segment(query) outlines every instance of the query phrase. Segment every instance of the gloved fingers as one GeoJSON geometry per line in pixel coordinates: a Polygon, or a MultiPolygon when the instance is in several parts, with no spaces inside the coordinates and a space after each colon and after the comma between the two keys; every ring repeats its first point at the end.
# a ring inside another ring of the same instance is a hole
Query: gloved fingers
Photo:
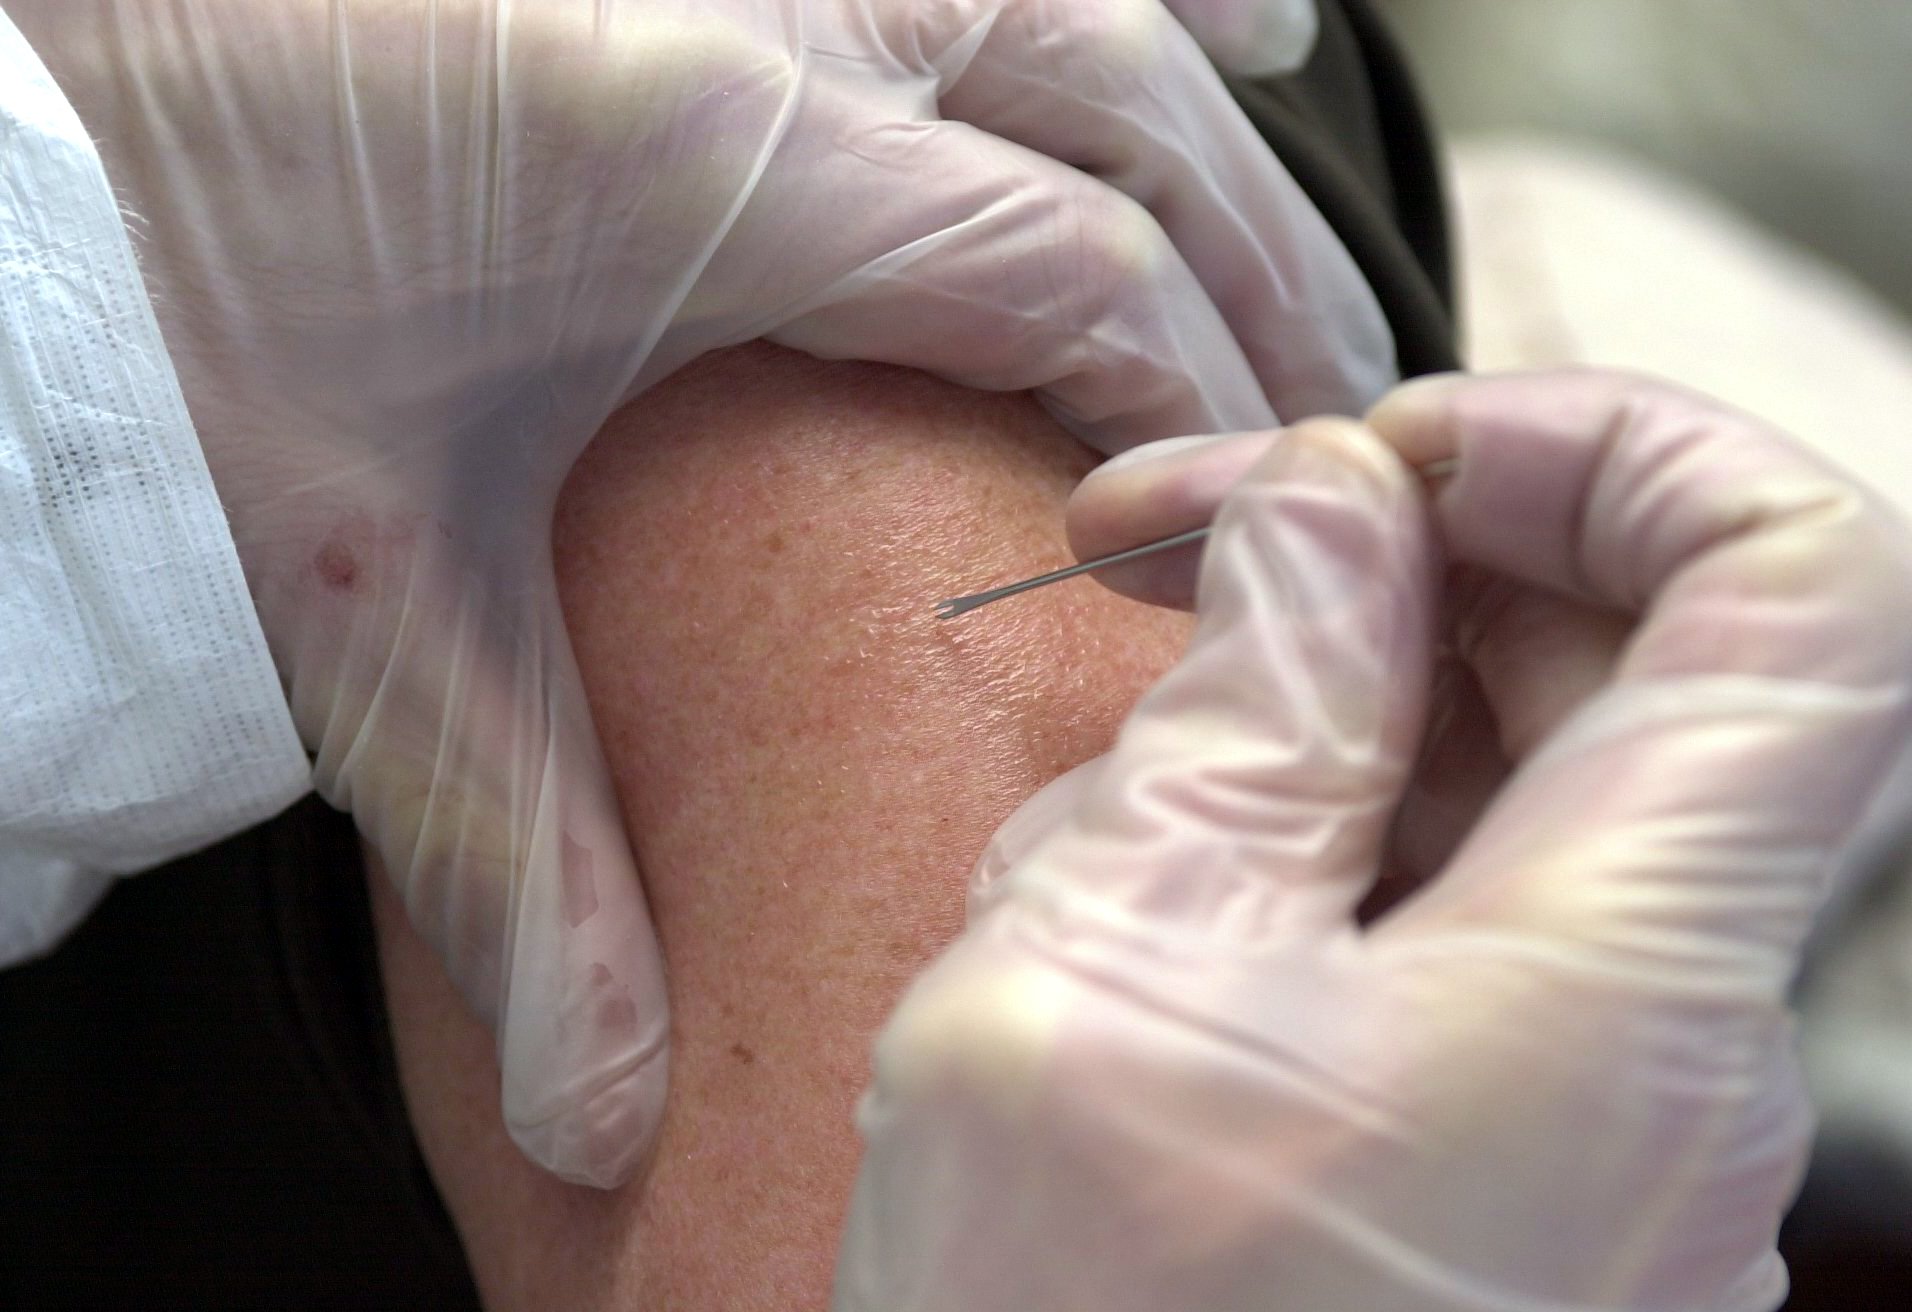
{"type": "MultiPolygon", "coordinates": [[[[1829,860],[1876,788],[1907,727],[1912,680],[1912,629],[1902,623],[1903,599],[1912,588],[1912,549],[1904,524],[1844,478],[1755,421],[1680,390],[1613,373],[1564,372],[1493,379],[1451,379],[1402,389],[1375,409],[1370,422],[1411,462],[1459,455],[1459,471],[1435,497],[1436,522],[1452,557],[1600,607],[1642,613],[1608,683],[1572,712],[1524,763],[1440,881],[1392,923],[1451,913],[1558,936],[1695,988],[1777,999],[1788,983],[1829,860]]],[[[1551,636],[1532,649],[1559,656],[1551,636]]]]}
{"type": "Polygon", "coordinates": [[[757,224],[792,222],[789,212],[747,214],[751,234],[736,244],[773,263],[760,278],[726,279],[790,289],[756,294],[773,308],[725,334],[737,340],[761,336],[820,357],[865,359],[922,369],[968,386],[995,391],[1032,390],[1070,430],[1109,450],[1176,433],[1266,426],[1273,418],[1259,382],[1210,297],[1149,213],[1122,194],[1065,166],[956,122],[933,122],[893,127],[813,163],[805,192],[859,217],[853,225],[813,216],[811,241],[760,240],[757,224]]]}
{"type": "Polygon", "coordinates": [[[1234,74],[1251,78],[1291,73],[1307,62],[1319,35],[1319,16],[1314,0],[1165,0],[1168,5],[1219,67],[1234,74]]]}
{"type": "Polygon", "coordinates": [[[294,660],[294,714],[318,749],[316,776],[322,795],[351,812],[378,854],[410,917],[472,1009],[497,1036],[506,1127],[529,1157],[565,1179],[607,1188],[631,1177],[648,1151],[663,1105],[667,1073],[667,1008],[662,965],[638,876],[554,601],[523,615],[498,602],[499,590],[458,570],[427,542],[410,553],[405,572],[358,574],[363,604],[345,618],[344,644],[324,642],[341,617],[319,617],[294,660]]]}
{"type": "MultiPolygon", "coordinates": [[[[1224,318],[1283,422],[1325,413],[1358,414],[1398,379],[1392,331],[1364,275],[1326,220],[1245,116],[1198,45],[1157,0],[1007,0],[961,70],[942,69],[947,80],[938,102],[940,113],[1079,169],[1139,201],[1154,217],[1224,318]]],[[[1242,57],[1268,54],[1313,5],[1191,0],[1182,7],[1211,38],[1231,42],[1242,57]]]]}
{"type": "MultiPolygon", "coordinates": [[[[1072,494],[1065,513],[1071,549],[1081,561],[1172,536],[1211,523],[1225,495],[1261,460],[1280,435],[1270,430],[1161,439],[1126,451],[1092,470],[1072,494]]],[[[1193,610],[1202,552],[1198,543],[1097,570],[1095,579],[1116,592],[1147,603],[1193,610]]]]}
{"type": "Polygon", "coordinates": [[[1345,922],[1371,882],[1384,832],[1414,756],[1427,673],[1432,554],[1415,479],[1380,443],[1351,421],[1315,421],[1291,430],[1225,501],[1204,561],[1198,629],[1186,656],[1144,697],[1065,823],[1030,849],[1008,880],[1005,896],[1044,895],[1118,909],[1129,922],[1250,942],[1345,922]]]}

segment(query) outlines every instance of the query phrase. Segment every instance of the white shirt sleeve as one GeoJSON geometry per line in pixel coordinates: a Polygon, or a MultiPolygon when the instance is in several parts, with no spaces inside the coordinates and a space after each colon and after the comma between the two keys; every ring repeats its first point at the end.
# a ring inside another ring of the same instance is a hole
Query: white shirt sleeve
{"type": "Polygon", "coordinates": [[[0,967],[47,950],[82,918],[116,877],[146,869],[270,817],[308,789],[310,775],[221,508],[102,163],[69,103],[13,24],[0,11],[0,967]]]}

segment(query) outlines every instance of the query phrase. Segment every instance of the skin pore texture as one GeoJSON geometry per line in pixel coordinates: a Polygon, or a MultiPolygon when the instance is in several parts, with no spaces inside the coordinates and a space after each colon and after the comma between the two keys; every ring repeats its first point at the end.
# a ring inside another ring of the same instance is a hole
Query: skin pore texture
{"type": "Polygon", "coordinates": [[[859,1147],[851,1118],[868,1073],[870,1041],[906,984],[960,928],[965,878],[994,828],[1038,786],[1106,748],[1133,701],[1183,650],[1190,618],[1124,600],[1086,580],[1044,589],[949,623],[931,617],[935,601],[1068,563],[1062,505],[1095,458],[1025,397],[977,394],[906,370],[812,359],[758,344],[707,356],[610,420],[572,475],[560,507],[555,542],[564,608],[668,963],[673,1023],[672,1087],[649,1174],[612,1193],[561,1184],[523,1160],[502,1129],[490,1036],[468,1015],[374,869],[374,912],[402,1080],[417,1133],[490,1308],[799,1311],[824,1308],[859,1147]]]}

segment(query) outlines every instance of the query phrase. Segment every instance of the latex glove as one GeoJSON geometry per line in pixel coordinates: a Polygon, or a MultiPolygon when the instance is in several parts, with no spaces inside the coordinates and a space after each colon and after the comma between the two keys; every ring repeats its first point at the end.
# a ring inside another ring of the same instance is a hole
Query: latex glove
{"type": "Polygon", "coordinates": [[[989,390],[1033,388],[1075,430],[1104,447],[1370,400],[1393,375],[1389,331],[1350,258],[1230,100],[1193,41],[1154,0],[1120,5],[977,0],[920,7],[848,0],[276,0],[133,7],[108,0],[10,0],[9,11],[77,105],[136,224],[144,269],[322,793],[353,813],[466,1000],[497,1032],[507,1123],[529,1154],[568,1178],[611,1185],[635,1170],[664,1100],[667,1025],[662,969],[554,596],[549,546],[552,507],[568,467],[610,412],[701,352],[761,335],[821,355],[895,361],[989,390]]]}
{"type": "Polygon", "coordinates": [[[1285,74],[1302,67],[1312,52],[1319,33],[1319,16],[1314,0],[1168,0],[1169,6],[1219,66],[1235,74],[1252,77],[1285,74]]]}
{"type": "Polygon", "coordinates": [[[882,1035],[860,1123],[868,1144],[839,1270],[839,1309],[1297,1309],[1689,1312],[1777,1307],[1786,1287],[1774,1240],[1810,1135],[1784,998],[1830,857],[1908,730],[1912,700],[1912,534],[1864,492],[1756,422],[1689,395],[1618,375],[1560,374],[1404,389],[1363,426],[1320,420],[1269,447],[1223,502],[1200,574],[1200,624],[1187,656],[1138,706],[1112,751],[1039,794],[1005,826],[978,868],[968,931],[911,989],[882,1035]],[[1458,567],[1506,582],[1501,605],[1471,615],[1468,649],[1516,770],[1432,881],[1376,922],[1360,919],[1421,734],[1437,566],[1421,487],[1397,454],[1416,466],[1459,453],[1459,473],[1432,497],[1432,526],[1458,567]]]}

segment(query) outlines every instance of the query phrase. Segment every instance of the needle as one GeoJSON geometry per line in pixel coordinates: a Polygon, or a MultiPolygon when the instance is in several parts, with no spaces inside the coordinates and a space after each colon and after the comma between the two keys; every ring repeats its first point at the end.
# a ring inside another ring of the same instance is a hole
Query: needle
{"type": "MultiPolygon", "coordinates": [[[[1015,583],[938,603],[935,612],[938,619],[950,619],[1001,599],[1094,571],[1107,566],[1146,556],[1205,539],[1211,530],[1208,526],[1200,528],[1089,560],[1015,583]]],[[[1419,471],[1423,479],[1433,485],[1452,475],[1458,462],[1454,457],[1430,462],[1419,471]]]]}
{"type": "Polygon", "coordinates": [[[937,605],[936,614],[938,618],[949,619],[1001,599],[1096,570],[1109,565],[1142,557],[1206,538],[1210,530],[1207,526],[1154,542],[1127,549],[1005,586],[966,596],[945,600],[937,605]]]}

